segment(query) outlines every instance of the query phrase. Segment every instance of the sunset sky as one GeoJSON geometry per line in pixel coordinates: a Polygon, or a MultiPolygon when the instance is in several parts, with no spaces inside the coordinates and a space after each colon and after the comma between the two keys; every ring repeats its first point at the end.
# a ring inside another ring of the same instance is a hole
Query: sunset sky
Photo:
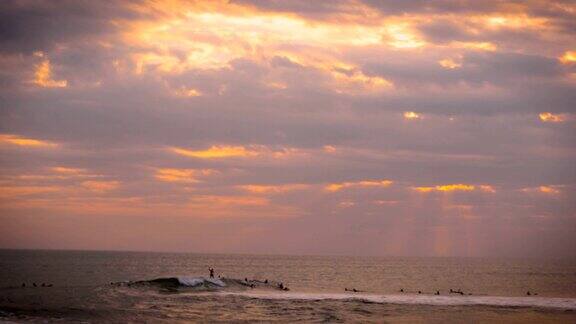
{"type": "Polygon", "coordinates": [[[47,248],[202,252],[427,256],[576,256],[576,4],[572,1],[449,1],[445,0],[383,1],[370,0],[84,1],[4,0],[0,2],[0,248],[47,248]]]}

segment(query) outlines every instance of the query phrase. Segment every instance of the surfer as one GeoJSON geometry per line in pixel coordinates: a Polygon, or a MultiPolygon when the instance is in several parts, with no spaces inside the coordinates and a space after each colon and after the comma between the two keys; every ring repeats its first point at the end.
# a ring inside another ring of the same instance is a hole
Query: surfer
{"type": "Polygon", "coordinates": [[[210,278],[214,278],[214,269],[213,268],[209,268],[210,278]]]}

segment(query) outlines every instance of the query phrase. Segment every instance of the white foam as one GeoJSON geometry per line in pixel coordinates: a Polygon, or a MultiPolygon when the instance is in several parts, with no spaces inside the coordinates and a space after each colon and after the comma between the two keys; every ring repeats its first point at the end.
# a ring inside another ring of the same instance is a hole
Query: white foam
{"type": "Polygon", "coordinates": [[[185,286],[194,287],[207,283],[222,287],[225,287],[226,285],[222,280],[214,278],[194,277],[177,277],[178,280],[180,284],[185,286]]]}
{"type": "Polygon", "coordinates": [[[222,294],[233,295],[240,295],[252,298],[267,299],[311,300],[357,300],[378,303],[429,305],[449,306],[470,305],[496,306],[507,307],[523,307],[554,308],[572,310],[576,310],[576,299],[572,298],[525,297],[476,296],[446,296],[405,294],[401,295],[384,295],[362,294],[332,293],[308,293],[286,292],[250,292],[238,293],[228,292],[222,294]]]}

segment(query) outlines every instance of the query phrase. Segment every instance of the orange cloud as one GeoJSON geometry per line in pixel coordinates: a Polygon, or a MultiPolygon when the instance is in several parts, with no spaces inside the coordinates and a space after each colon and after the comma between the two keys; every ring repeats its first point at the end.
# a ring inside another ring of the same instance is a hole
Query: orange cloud
{"type": "Polygon", "coordinates": [[[354,187],[387,187],[394,183],[393,181],[387,180],[381,180],[377,181],[369,180],[354,182],[333,183],[328,185],[324,188],[329,191],[334,192],[347,188],[354,187]]]}
{"type": "Polygon", "coordinates": [[[243,146],[212,146],[205,150],[191,150],[179,148],[170,148],[174,153],[185,156],[204,159],[226,158],[235,157],[247,157],[256,156],[260,154],[259,152],[250,150],[243,146]]]}
{"type": "Polygon", "coordinates": [[[457,62],[454,60],[450,58],[448,58],[438,61],[439,65],[447,69],[454,69],[458,68],[462,66],[462,64],[457,62]]]}
{"type": "Polygon", "coordinates": [[[56,147],[57,144],[47,141],[40,140],[36,139],[22,137],[17,135],[9,134],[0,134],[0,143],[12,144],[13,145],[31,147],[56,147]]]}
{"type": "Polygon", "coordinates": [[[410,24],[403,22],[399,22],[395,23],[387,24],[386,32],[385,36],[388,40],[388,44],[394,48],[407,49],[412,49],[422,47],[426,45],[426,42],[422,39],[420,39],[410,24]]]}
{"type": "Polygon", "coordinates": [[[567,51],[560,57],[560,61],[565,64],[569,64],[576,63],[576,51],[567,51]]]}
{"type": "Polygon", "coordinates": [[[59,173],[71,175],[79,175],[84,173],[87,171],[84,169],[75,168],[61,167],[54,167],[50,169],[53,171],[59,173]]]}
{"type": "Polygon", "coordinates": [[[264,158],[268,157],[276,159],[282,159],[300,155],[304,155],[307,153],[295,148],[288,148],[272,149],[262,145],[237,146],[215,145],[207,149],[203,150],[192,150],[175,147],[169,149],[174,153],[189,157],[204,159],[244,158],[249,158],[260,157],[264,158]]]}
{"type": "Polygon", "coordinates": [[[525,14],[501,14],[496,16],[489,16],[487,17],[483,16],[473,19],[477,21],[482,22],[489,28],[506,28],[527,29],[540,30],[548,27],[548,20],[544,18],[534,17],[529,16],[525,14]]]}
{"type": "Polygon", "coordinates": [[[337,151],[336,147],[335,147],[331,145],[326,145],[324,146],[323,147],[323,151],[327,153],[335,153],[337,151]]]}
{"type": "Polygon", "coordinates": [[[56,80],[52,79],[52,73],[50,61],[46,59],[36,66],[36,69],[32,83],[36,85],[41,87],[54,88],[64,88],[68,86],[67,80],[56,80]]]}
{"type": "MultiPolygon", "coordinates": [[[[425,193],[434,191],[439,192],[465,191],[472,191],[476,189],[476,186],[472,185],[464,184],[449,184],[447,185],[441,185],[429,187],[413,187],[414,190],[420,192],[425,193]]],[[[493,187],[487,186],[482,186],[485,187],[480,189],[484,190],[493,187]]]]}
{"type": "Polygon", "coordinates": [[[309,187],[309,185],[303,184],[289,184],[285,185],[243,185],[239,187],[242,189],[254,193],[262,194],[275,193],[282,193],[295,190],[300,190],[305,189],[309,187]]]}
{"type": "Polygon", "coordinates": [[[91,191],[102,193],[110,191],[115,189],[119,187],[120,183],[117,181],[85,181],[81,183],[83,187],[91,191]]]}
{"type": "Polygon", "coordinates": [[[477,186],[479,187],[481,191],[492,193],[495,193],[496,191],[492,186],[488,185],[479,185],[481,186],[477,186]]]}
{"type": "Polygon", "coordinates": [[[0,189],[0,198],[12,198],[22,196],[26,196],[45,193],[56,192],[62,190],[62,187],[52,186],[2,186],[0,189]]]}
{"type": "MultiPolygon", "coordinates": [[[[150,3],[139,7],[139,10],[154,14],[158,12],[163,12],[162,18],[149,22],[119,21],[115,23],[124,24],[124,42],[143,48],[155,49],[133,55],[137,73],[146,72],[147,67],[163,72],[177,72],[192,68],[223,68],[232,60],[240,57],[261,58],[264,53],[270,57],[280,52],[283,44],[304,44],[320,48],[326,48],[336,46],[355,46],[376,45],[381,43],[382,33],[386,31],[379,25],[365,24],[366,17],[357,18],[358,22],[346,22],[341,20],[337,22],[322,21],[312,24],[304,18],[293,15],[265,12],[233,4],[225,1],[196,2],[177,1],[150,3]],[[172,49],[177,49],[187,55],[176,57],[173,53],[172,49]]],[[[371,10],[366,7],[363,12],[371,10]]]]}
{"type": "Polygon", "coordinates": [[[171,182],[187,182],[191,183],[195,182],[199,182],[198,177],[212,175],[217,171],[210,169],[183,169],[165,168],[156,170],[155,178],[162,181],[171,182]]]}
{"type": "Polygon", "coordinates": [[[497,49],[497,45],[489,42],[452,42],[450,45],[451,47],[458,48],[477,50],[486,51],[496,51],[497,49]]]}
{"type": "Polygon", "coordinates": [[[403,116],[404,116],[405,119],[410,120],[420,119],[421,117],[422,116],[418,113],[411,111],[407,111],[409,112],[404,112],[403,116]]]}
{"type": "Polygon", "coordinates": [[[327,69],[323,66],[315,66],[313,67],[321,69],[330,74],[333,79],[333,83],[328,85],[336,92],[348,94],[352,95],[359,94],[382,93],[381,92],[392,88],[393,84],[392,82],[381,77],[369,76],[366,75],[360,71],[355,67],[339,62],[333,61],[332,65],[327,69]],[[349,68],[343,67],[337,67],[337,65],[349,66],[349,68]]]}
{"type": "Polygon", "coordinates": [[[173,94],[176,96],[183,97],[195,97],[202,96],[202,93],[198,90],[193,88],[181,87],[173,90],[173,94]]]}
{"type": "Polygon", "coordinates": [[[544,185],[542,186],[527,188],[522,189],[523,192],[530,193],[538,193],[554,195],[562,193],[558,186],[548,186],[544,185]]]}
{"type": "Polygon", "coordinates": [[[544,112],[539,114],[539,117],[541,121],[546,122],[558,123],[566,121],[567,117],[565,114],[555,114],[548,112],[544,112]]]}

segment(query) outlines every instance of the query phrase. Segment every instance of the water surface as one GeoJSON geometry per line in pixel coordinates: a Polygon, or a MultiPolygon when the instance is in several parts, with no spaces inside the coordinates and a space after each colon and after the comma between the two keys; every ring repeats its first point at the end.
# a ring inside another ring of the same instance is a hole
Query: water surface
{"type": "Polygon", "coordinates": [[[539,322],[574,321],[576,308],[576,262],[563,260],[452,258],[407,258],[379,257],[223,255],[164,253],[82,251],[30,251],[2,250],[0,254],[0,316],[11,320],[38,321],[62,319],[72,321],[187,321],[194,320],[225,321],[236,320],[259,321],[281,320],[288,321],[427,321],[476,321],[539,322]],[[177,287],[127,284],[159,278],[179,278],[184,283],[197,281],[188,279],[207,277],[209,267],[216,268],[216,275],[255,283],[255,289],[241,285],[189,287],[184,284],[177,287]],[[290,291],[274,289],[278,281],[289,287],[290,291]],[[463,294],[451,294],[450,289],[462,291],[463,294]],[[358,290],[349,293],[345,288],[358,290]],[[53,287],[40,287],[44,283],[53,287]]]}

